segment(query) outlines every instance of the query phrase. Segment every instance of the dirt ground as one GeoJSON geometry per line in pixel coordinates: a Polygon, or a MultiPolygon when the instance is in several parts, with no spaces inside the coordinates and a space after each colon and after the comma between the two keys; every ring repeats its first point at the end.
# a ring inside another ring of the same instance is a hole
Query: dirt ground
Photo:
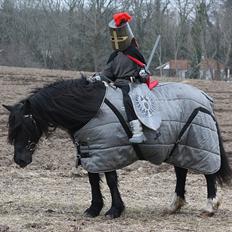
{"type": "MultiPolygon", "coordinates": [[[[200,218],[200,211],[206,202],[206,184],[203,176],[192,173],[188,174],[186,199],[188,203],[180,212],[174,215],[168,215],[164,213],[166,208],[170,203],[174,191],[175,179],[173,168],[166,164],[155,166],[143,161],[138,162],[119,171],[120,190],[126,206],[126,211],[119,219],[109,220],[104,217],[104,213],[110,208],[110,195],[103,176],[102,190],[105,200],[105,206],[100,216],[92,219],[83,217],[84,210],[90,206],[90,188],[86,174],[83,170],[75,170],[75,149],[67,135],[59,129],[47,140],[43,137],[34,156],[33,163],[23,170],[19,168],[12,162],[13,152],[13,147],[7,144],[7,111],[0,106],[0,232],[32,232],[36,231],[47,232],[76,232],[80,231],[91,232],[95,231],[110,232],[154,232],[158,231],[163,232],[193,231],[198,232],[216,232],[220,231],[227,232],[232,231],[232,189],[227,188],[223,189],[219,188],[219,192],[222,197],[222,203],[217,213],[211,218],[200,218]]],[[[79,72],[56,71],[0,67],[0,104],[12,104],[25,97],[34,88],[62,78],[76,78],[80,76],[79,72]]],[[[204,90],[215,99],[215,111],[219,122],[226,148],[232,165],[232,82],[202,81],[188,80],[187,82],[204,90]]]]}

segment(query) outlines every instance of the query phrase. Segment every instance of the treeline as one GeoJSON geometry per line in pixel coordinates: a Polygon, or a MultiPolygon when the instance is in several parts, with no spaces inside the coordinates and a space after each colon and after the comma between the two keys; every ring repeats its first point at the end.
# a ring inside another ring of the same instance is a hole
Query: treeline
{"type": "Polygon", "coordinates": [[[62,69],[97,71],[101,70],[111,52],[111,47],[108,29],[108,23],[111,19],[113,13],[120,11],[127,11],[135,17],[131,25],[145,57],[148,57],[158,34],[161,34],[161,43],[154,59],[153,68],[171,59],[188,59],[192,61],[192,66],[197,68],[202,58],[213,58],[224,64],[226,68],[232,69],[232,0],[129,0],[125,1],[121,0],[0,0],[0,65],[62,69]]]}

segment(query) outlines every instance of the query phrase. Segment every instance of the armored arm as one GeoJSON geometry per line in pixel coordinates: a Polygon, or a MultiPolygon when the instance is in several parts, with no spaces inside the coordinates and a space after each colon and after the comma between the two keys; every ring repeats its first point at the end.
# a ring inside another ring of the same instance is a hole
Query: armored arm
{"type": "Polygon", "coordinates": [[[150,72],[144,68],[142,68],[139,72],[139,81],[142,83],[146,83],[150,76],[150,72]]]}
{"type": "Polygon", "coordinates": [[[103,81],[109,83],[113,81],[109,78],[105,76],[101,73],[96,73],[86,79],[90,82],[103,81]]]}

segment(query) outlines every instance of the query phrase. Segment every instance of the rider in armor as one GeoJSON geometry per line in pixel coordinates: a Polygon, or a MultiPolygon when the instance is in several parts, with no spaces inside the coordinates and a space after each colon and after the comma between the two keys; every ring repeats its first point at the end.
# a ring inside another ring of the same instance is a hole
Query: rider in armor
{"type": "Polygon", "coordinates": [[[113,15],[113,20],[109,21],[109,26],[111,37],[112,46],[114,50],[109,58],[106,66],[102,72],[98,74],[94,74],[96,79],[105,80],[111,80],[117,87],[121,88],[123,95],[123,100],[128,121],[129,121],[133,136],[129,139],[131,143],[141,143],[145,141],[145,135],[144,137],[142,126],[135,113],[133,107],[132,102],[128,94],[130,90],[129,82],[146,83],[147,78],[149,74],[144,71],[145,64],[145,60],[143,56],[139,50],[137,42],[133,34],[129,24],[132,18],[128,13],[124,12],[122,13],[118,13],[113,15]],[[140,75],[141,72],[144,75],[140,75]]]}

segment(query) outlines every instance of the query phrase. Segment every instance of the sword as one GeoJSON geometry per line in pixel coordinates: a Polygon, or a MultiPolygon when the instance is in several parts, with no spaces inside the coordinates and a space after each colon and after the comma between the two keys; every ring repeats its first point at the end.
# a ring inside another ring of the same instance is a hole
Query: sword
{"type": "Polygon", "coordinates": [[[146,66],[145,66],[148,71],[149,69],[149,68],[151,64],[153,58],[156,50],[158,46],[160,39],[161,36],[159,34],[158,36],[152,50],[150,55],[146,66]]]}
{"type": "Polygon", "coordinates": [[[158,46],[161,36],[159,34],[158,36],[151,52],[147,63],[144,68],[145,69],[141,69],[139,73],[139,74],[141,77],[145,77],[146,79],[147,75],[147,74],[151,73],[149,72],[149,68],[151,64],[153,58],[156,50],[158,46]]]}
{"type": "Polygon", "coordinates": [[[139,71],[140,81],[143,83],[147,83],[149,89],[150,89],[154,88],[155,84],[156,86],[158,82],[156,81],[157,83],[156,84],[152,82],[151,83],[151,78],[150,74],[151,76],[149,69],[150,66],[156,50],[158,46],[160,39],[161,36],[159,34],[158,36],[152,50],[148,60],[147,65],[143,66],[145,67],[143,68],[139,71]]]}

